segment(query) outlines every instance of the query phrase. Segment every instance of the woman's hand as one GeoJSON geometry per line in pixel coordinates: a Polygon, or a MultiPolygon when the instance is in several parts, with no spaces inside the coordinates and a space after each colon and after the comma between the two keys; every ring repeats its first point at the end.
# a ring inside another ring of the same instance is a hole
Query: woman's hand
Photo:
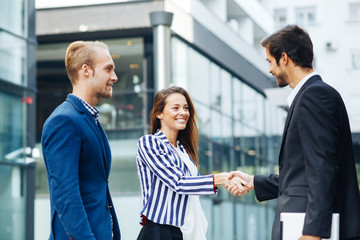
{"type": "Polygon", "coordinates": [[[234,192],[235,193],[239,195],[243,195],[249,192],[250,190],[252,190],[245,186],[247,183],[246,181],[241,178],[236,176],[232,173],[226,172],[222,172],[224,173],[219,173],[214,175],[215,186],[223,185],[232,193],[234,192]],[[230,188],[232,191],[229,190],[230,188]]]}
{"type": "Polygon", "coordinates": [[[215,186],[231,184],[231,183],[230,179],[232,178],[232,174],[228,172],[221,172],[223,173],[214,174],[214,178],[215,186]]]}

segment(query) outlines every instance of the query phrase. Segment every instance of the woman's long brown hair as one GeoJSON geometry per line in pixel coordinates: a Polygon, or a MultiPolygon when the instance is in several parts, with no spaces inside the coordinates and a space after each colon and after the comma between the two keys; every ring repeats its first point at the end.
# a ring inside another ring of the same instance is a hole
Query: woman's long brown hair
{"type": "Polygon", "coordinates": [[[151,134],[157,133],[155,132],[162,127],[159,119],[156,116],[162,113],[164,109],[166,102],[168,96],[175,93],[179,93],[185,97],[187,102],[190,115],[185,129],[179,131],[177,138],[185,148],[187,152],[195,163],[197,167],[199,167],[198,160],[198,140],[197,117],[195,109],[189,94],[188,94],[186,90],[181,87],[176,86],[172,86],[161,90],[156,93],[154,100],[153,107],[150,114],[151,120],[151,134]]]}

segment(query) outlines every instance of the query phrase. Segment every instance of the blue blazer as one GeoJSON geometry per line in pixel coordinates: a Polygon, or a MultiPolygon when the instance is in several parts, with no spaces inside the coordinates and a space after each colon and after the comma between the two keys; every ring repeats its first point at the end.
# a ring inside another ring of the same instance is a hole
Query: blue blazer
{"type": "Polygon", "coordinates": [[[100,123],[96,124],[93,117],[78,98],[70,94],[64,103],[57,107],[44,124],[42,139],[42,146],[48,181],[51,207],[51,228],[50,239],[99,239],[103,240],[120,239],[120,232],[117,219],[108,187],[108,180],[111,162],[111,154],[108,140],[100,123]]]}

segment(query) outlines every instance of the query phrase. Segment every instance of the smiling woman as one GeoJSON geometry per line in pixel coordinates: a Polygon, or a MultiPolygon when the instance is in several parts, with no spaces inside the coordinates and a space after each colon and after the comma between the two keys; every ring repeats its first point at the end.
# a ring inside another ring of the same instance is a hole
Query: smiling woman
{"type": "Polygon", "coordinates": [[[188,240],[193,239],[202,240],[206,239],[207,227],[208,223],[199,200],[199,195],[212,195],[217,193],[217,186],[227,184],[239,188],[238,184],[229,183],[230,173],[220,173],[200,176],[198,170],[198,135],[195,109],[189,94],[181,87],[172,86],[161,90],[155,96],[153,108],[151,112],[151,133],[140,138],[138,142],[137,161],[138,172],[142,193],[142,209],[140,213],[143,227],[137,240],[170,240],[188,240]]]}

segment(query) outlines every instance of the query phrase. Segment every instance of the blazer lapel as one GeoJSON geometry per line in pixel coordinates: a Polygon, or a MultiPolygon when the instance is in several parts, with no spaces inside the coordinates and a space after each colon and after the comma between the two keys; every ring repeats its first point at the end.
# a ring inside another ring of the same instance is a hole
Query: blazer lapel
{"type": "Polygon", "coordinates": [[[281,154],[282,154],[284,142],[287,134],[287,130],[291,121],[295,106],[298,99],[300,95],[301,95],[305,88],[311,84],[316,81],[322,81],[321,77],[318,75],[314,75],[308,80],[306,82],[300,89],[293,101],[290,107],[285,123],[283,132],[282,139],[281,147],[279,157],[279,163],[280,165],[281,154]]]}
{"type": "Polygon", "coordinates": [[[181,162],[181,158],[178,152],[177,152],[175,148],[169,141],[163,132],[162,132],[158,129],[156,133],[154,135],[158,137],[167,147],[174,155],[175,156],[174,158],[175,164],[185,172],[187,169],[183,162],[182,160],[181,162]]]}
{"type": "Polygon", "coordinates": [[[68,101],[72,103],[73,105],[77,110],[78,111],[83,114],[85,120],[94,132],[100,144],[102,150],[103,160],[103,165],[104,175],[107,180],[109,173],[108,175],[107,162],[106,164],[107,158],[103,138],[101,134],[100,130],[95,122],[94,118],[92,116],[89,112],[90,111],[86,110],[84,106],[79,99],[78,99],[74,96],[70,94],[69,93],[67,100],[68,101]]]}
{"type": "Polygon", "coordinates": [[[103,160],[104,171],[106,179],[108,178],[109,174],[108,175],[107,159],[107,155],[105,150],[104,141],[100,128],[103,129],[98,121],[98,125],[96,124],[94,119],[91,115],[90,113],[85,113],[84,116],[84,118],[86,121],[90,126],[93,131],[94,131],[99,142],[102,150],[103,160]],[[99,124],[99,128],[98,126],[99,124]]]}
{"type": "Polygon", "coordinates": [[[108,178],[110,171],[111,159],[111,153],[109,143],[106,135],[104,130],[101,125],[99,121],[97,126],[99,130],[100,131],[104,156],[104,162],[106,173],[107,178],[108,178]]]}

